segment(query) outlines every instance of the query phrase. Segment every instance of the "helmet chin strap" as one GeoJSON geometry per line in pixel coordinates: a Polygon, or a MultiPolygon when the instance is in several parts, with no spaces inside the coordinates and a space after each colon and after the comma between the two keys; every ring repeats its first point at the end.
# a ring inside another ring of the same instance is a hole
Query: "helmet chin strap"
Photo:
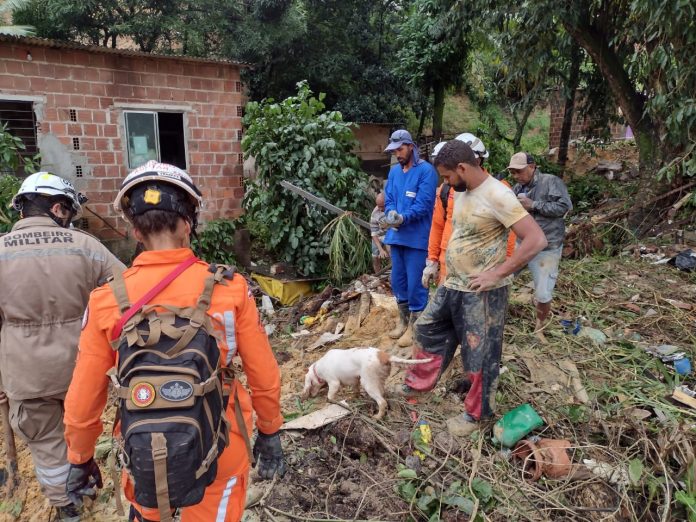
{"type": "Polygon", "coordinates": [[[72,211],[67,211],[68,215],[65,219],[55,215],[51,208],[58,202],[51,202],[50,199],[40,197],[30,200],[30,204],[34,205],[44,212],[46,216],[51,218],[56,224],[63,228],[69,228],[74,214],[72,211]]]}

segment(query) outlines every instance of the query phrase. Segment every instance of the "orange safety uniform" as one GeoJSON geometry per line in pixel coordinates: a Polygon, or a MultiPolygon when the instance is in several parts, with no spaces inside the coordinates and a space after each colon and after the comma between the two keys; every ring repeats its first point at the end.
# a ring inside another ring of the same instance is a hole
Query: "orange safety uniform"
{"type": "MultiPolygon", "coordinates": [[[[448,194],[447,213],[446,218],[440,194],[444,184],[441,184],[437,190],[428,246],[428,259],[439,262],[439,284],[444,283],[446,276],[446,269],[445,256],[448,243],[452,233],[452,215],[454,204],[454,198],[455,190],[451,187],[448,194]]],[[[510,230],[508,240],[506,258],[511,257],[515,249],[516,241],[516,235],[510,230]]],[[[505,180],[500,181],[508,187],[511,185],[505,180]]]]}
{"type": "MultiPolygon", "coordinates": [[[[219,344],[222,361],[228,360],[229,351],[240,356],[251,394],[236,380],[235,384],[249,434],[252,430],[252,407],[257,415],[257,427],[262,433],[271,434],[279,429],[283,421],[280,409],[280,373],[247,283],[241,275],[235,274],[233,280],[215,286],[208,314],[214,319],[215,328],[221,333],[219,344]]],[[[107,284],[93,291],[84,317],[77,362],[65,403],[65,436],[68,448],[68,460],[74,464],[84,463],[93,456],[95,443],[103,430],[101,415],[107,400],[109,379],[105,373],[117,363],[117,354],[109,343],[112,330],[121,315],[111,288],[107,284]]],[[[181,509],[181,522],[239,521],[243,512],[250,463],[244,441],[234,415],[234,403],[230,400],[226,414],[231,423],[230,442],[219,458],[216,480],[206,489],[202,503],[181,509]]],[[[123,275],[130,301],[135,302],[183,261],[194,254],[189,248],[171,250],[147,251],[139,255],[123,275]]],[[[208,263],[199,260],[163,289],[153,302],[183,307],[193,305],[201,294],[206,277],[210,275],[208,263]]],[[[134,506],[147,520],[159,520],[158,509],[134,506]]],[[[133,485],[124,472],[124,492],[130,502],[134,497],[133,485]]]]}

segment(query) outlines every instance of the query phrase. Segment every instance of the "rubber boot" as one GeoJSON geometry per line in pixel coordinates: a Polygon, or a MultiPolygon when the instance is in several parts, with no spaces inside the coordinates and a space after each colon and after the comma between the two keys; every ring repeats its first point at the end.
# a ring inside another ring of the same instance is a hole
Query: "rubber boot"
{"type": "Polygon", "coordinates": [[[399,339],[404,333],[408,329],[409,317],[410,312],[408,306],[408,302],[398,303],[399,313],[399,322],[393,330],[388,333],[389,337],[392,339],[399,339]]]}
{"type": "Polygon", "coordinates": [[[412,346],[413,342],[413,332],[414,324],[420,315],[421,312],[411,312],[407,328],[403,334],[396,343],[400,347],[407,347],[412,346]]]}
{"type": "Polygon", "coordinates": [[[551,305],[550,301],[546,303],[536,303],[536,319],[535,336],[543,343],[547,342],[545,337],[543,333],[543,329],[546,321],[550,315],[551,305]]]}

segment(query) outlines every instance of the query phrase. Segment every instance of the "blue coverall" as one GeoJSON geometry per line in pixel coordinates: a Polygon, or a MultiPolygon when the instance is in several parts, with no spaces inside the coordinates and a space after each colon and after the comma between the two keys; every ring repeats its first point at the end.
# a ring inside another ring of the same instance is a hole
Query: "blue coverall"
{"type": "Polygon", "coordinates": [[[390,169],[385,190],[385,213],[395,210],[405,219],[398,227],[398,231],[390,227],[383,242],[391,246],[392,273],[391,277],[392,289],[398,303],[408,302],[410,312],[420,312],[426,307],[429,291],[422,286],[421,279],[427,256],[428,242],[438,180],[438,176],[434,167],[422,159],[405,173],[398,163],[390,169]]]}

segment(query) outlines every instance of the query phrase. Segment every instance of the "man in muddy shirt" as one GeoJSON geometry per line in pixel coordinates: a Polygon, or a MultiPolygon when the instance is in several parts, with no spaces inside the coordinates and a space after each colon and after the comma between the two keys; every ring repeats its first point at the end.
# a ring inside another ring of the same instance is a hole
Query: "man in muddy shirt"
{"type": "Polygon", "coordinates": [[[46,171],[28,176],[12,202],[22,217],[0,241],[0,371],[3,388],[9,399],[10,423],[15,433],[26,442],[31,452],[35,474],[43,492],[57,513],[51,520],[79,521],[79,512],[66,495],[66,479],[68,474],[67,449],[63,434],[63,404],[75,363],[78,339],[90,292],[115,271],[126,268],[98,240],[79,230],[69,228],[71,221],[80,217],[84,197],[67,181],[46,171]]]}
{"type": "Polygon", "coordinates": [[[479,428],[479,421],[492,417],[494,410],[510,277],[547,245],[541,229],[518,201],[510,189],[484,171],[470,145],[453,139],[443,147],[435,160],[435,165],[439,172],[458,193],[454,198],[453,230],[446,255],[447,277],[415,325],[416,343],[421,350],[416,358],[432,358],[431,362],[420,365],[407,373],[406,384],[415,390],[424,391],[433,387],[442,369],[447,367],[459,343],[463,365],[471,386],[464,402],[465,413],[447,420],[448,430],[454,435],[466,436],[479,428]],[[511,227],[521,243],[512,256],[506,259],[508,231],[511,227]]]}

